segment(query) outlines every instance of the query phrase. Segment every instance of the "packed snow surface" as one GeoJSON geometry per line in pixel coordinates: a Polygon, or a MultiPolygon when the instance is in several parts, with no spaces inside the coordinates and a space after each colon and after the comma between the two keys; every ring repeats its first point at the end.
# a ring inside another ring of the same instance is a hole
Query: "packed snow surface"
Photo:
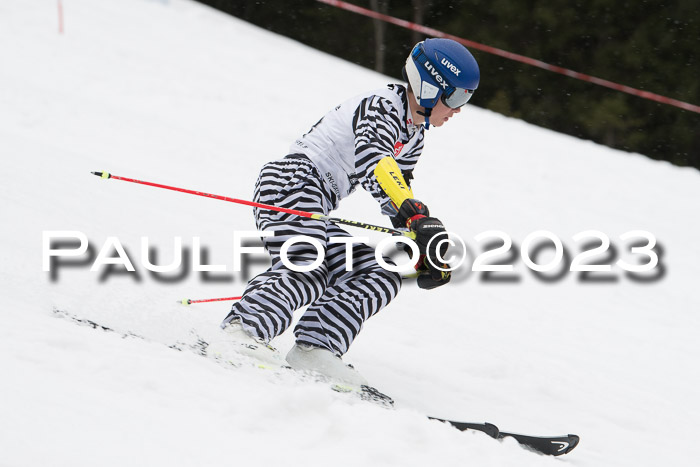
{"type": "MultiPolygon", "coordinates": [[[[255,230],[250,207],[92,176],[94,170],[243,199],[250,198],[260,165],[286,155],[290,144],[328,110],[348,97],[393,81],[187,0],[63,0],[64,32],[59,35],[57,1],[3,0],[0,4],[0,182],[2,318],[0,329],[0,466],[246,465],[353,466],[361,465],[624,466],[695,465],[700,354],[698,281],[700,173],[555,133],[472,106],[426,136],[426,148],[415,174],[414,192],[467,246],[467,259],[448,286],[426,292],[407,280],[395,302],[369,321],[345,357],[378,388],[394,397],[397,409],[388,410],[333,391],[308,379],[249,368],[227,369],[192,352],[173,350],[173,344],[213,337],[231,302],[182,306],[177,299],[238,296],[251,276],[267,268],[267,256],[255,254],[242,272],[233,271],[233,233],[255,230]],[[563,458],[544,457],[520,448],[513,440],[499,442],[479,433],[461,433],[424,415],[496,424],[503,430],[537,435],[580,434],[580,447],[563,458]],[[82,232],[90,245],[82,256],[59,259],[48,273],[42,270],[45,231],[82,232]],[[546,230],[562,241],[564,256],[552,271],[536,274],[520,255],[524,249],[540,265],[555,259],[552,240],[525,248],[528,234],[546,230]],[[567,270],[575,256],[602,243],[593,236],[573,237],[591,229],[610,239],[611,246],[582,263],[612,265],[610,272],[579,273],[567,270]],[[470,270],[476,256],[503,243],[497,235],[474,238],[490,230],[512,239],[512,248],[484,262],[515,265],[512,272],[484,273],[470,270]],[[619,238],[640,229],[654,235],[659,264],[647,273],[626,273],[616,262],[640,265],[652,259],[631,249],[648,243],[643,237],[619,238]],[[154,264],[167,265],[176,258],[177,237],[188,260],[174,273],[151,273],[144,265],[144,252],[154,264]],[[136,272],[102,264],[90,270],[97,257],[116,256],[115,244],[122,245],[136,272]],[[193,272],[194,250],[201,251],[203,264],[221,266],[225,272],[193,272]],[[115,333],[78,325],[55,309],[112,328],[115,333]]],[[[343,202],[337,216],[388,226],[368,193],[358,192],[343,202]]],[[[294,343],[291,330],[272,341],[283,353],[294,343]]],[[[385,236],[354,229],[375,244],[385,236]]],[[[500,71],[483,69],[483,80],[500,71]]]]}

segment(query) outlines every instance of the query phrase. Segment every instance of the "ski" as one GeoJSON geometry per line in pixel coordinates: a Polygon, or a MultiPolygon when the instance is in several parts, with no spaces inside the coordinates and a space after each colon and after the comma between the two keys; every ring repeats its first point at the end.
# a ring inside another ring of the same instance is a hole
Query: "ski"
{"type": "MultiPolygon", "coordinates": [[[[549,437],[539,437],[512,433],[500,431],[498,427],[491,423],[473,423],[456,421],[427,416],[429,419],[447,423],[461,431],[473,430],[482,432],[495,439],[502,439],[506,437],[511,437],[526,448],[545,455],[558,456],[569,453],[578,445],[579,437],[573,434],[549,437]]],[[[370,386],[356,387],[337,383],[333,383],[330,389],[342,393],[352,393],[357,395],[363,400],[374,403],[389,409],[394,408],[394,402],[391,397],[370,386]]],[[[124,332],[102,325],[91,320],[77,316],[66,311],[54,308],[53,313],[57,316],[71,321],[79,325],[93,328],[104,332],[120,334],[122,338],[133,338],[148,341],[146,337],[128,331],[124,332]]],[[[209,344],[200,337],[195,334],[195,343],[177,342],[167,346],[177,351],[190,350],[201,356],[207,357],[207,348],[209,344]]],[[[280,367],[279,369],[293,371],[288,367],[280,367]]],[[[258,365],[262,369],[268,369],[267,367],[258,365]]]]}
{"type": "MultiPolygon", "coordinates": [[[[346,393],[358,397],[362,400],[373,403],[385,408],[393,408],[394,402],[391,397],[368,385],[354,386],[342,383],[335,383],[318,376],[310,375],[305,375],[312,378],[316,381],[327,383],[331,390],[340,393],[346,393]]],[[[115,333],[124,338],[134,338],[149,341],[146,337],[130,332],[123,332],[85,318],[80,317],[66,311],[54,308],[53,313],[57,316],[71,321],[76,324],[109,333],[115,333]]],[[[193,331],[195,342],[189,343],[179,341],[173,344],[165,344],[169,348],[180,351],[189,350],[200,356],[212,358],[208,352],[209,343],[203,339],[193,331]]],[[[251,364],[260,370],[290,372],[300,377],[304,375],[297,372],[287,365],[273,366],[267,363],[255,363],[251,360],[251,364]]],[[[223,366],[237,368],[246,364],[242,361],[237,363],[225,362],[223,366]]],[[[219,361],[215,357],[213,361],[219,361]]]]}
{"type": "Polygon", "coordinates": [[[362,400],[374,403],[385,408],[394,408],[394,400],[389,396],[381,392],[377,389],[371,386],[365,385],[358,387],[342,384],[344,383],[332,383],[331,389],[340,393],[350,393],[357,394],[362,400]]]}
{"type": "Polygon", "coordinates": [[[506,437],[512,437],[519,443],[525,447],[539,453],[554,456],[558,456],[566,454],[570,452],[578,445],[580,438],[574,434],[570,434],[561,436],[541,437],[511,433],[500,431],[498,427],[491,423],[472,423],[455,421],[433,417],[427,418],[447,423],[460,430],[460,431],[473,430],[482,432],[495,439],[502,439],[506,437]]]}

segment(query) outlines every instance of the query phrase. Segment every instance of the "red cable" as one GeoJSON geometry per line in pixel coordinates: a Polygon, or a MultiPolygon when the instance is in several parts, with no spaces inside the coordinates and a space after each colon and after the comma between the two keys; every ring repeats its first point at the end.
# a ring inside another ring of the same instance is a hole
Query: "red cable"
{"type": "Polygon", "coordinates": [[[550,71],[612,89],[661,103],[670,105],[693,112],[700,113],[700,106],[681,101],[668,97],[634,88],[554,65],[549,64],[535,59],[465,39],[431,28],[380,13],[339,0],[317,0],[317,1],[349,11],[380,20],[402,27],[435,37],[451,39],[471,48],[550,71]]]}

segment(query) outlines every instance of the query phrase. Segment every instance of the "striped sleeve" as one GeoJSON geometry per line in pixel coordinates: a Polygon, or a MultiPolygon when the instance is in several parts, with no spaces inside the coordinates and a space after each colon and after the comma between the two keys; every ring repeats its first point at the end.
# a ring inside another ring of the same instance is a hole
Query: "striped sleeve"
{"type": "Polygon", "coordinates": [[[409,151],[403,152],[396,159],[397,163],[403,174],[410,187],[410,181],[413,177],[412,173],[422,152],[424,144],[424,135],[421,130],[417,136],[418,140],[415,144],[409,151]]]}
{"type": "Polygon", "coordinates": [[[389,100],[376,96],[371,96],[360,103],[353,117],[353,128],[355,136],[355,163],[356,175],[360,184],[367,191],[383,206],[390,202],[389,198],[380,187],[374,174],[374,170],[378,162],[385,157],[394,155],[394,144],[399,141],[401,124],[398,112],[389,100]]]}

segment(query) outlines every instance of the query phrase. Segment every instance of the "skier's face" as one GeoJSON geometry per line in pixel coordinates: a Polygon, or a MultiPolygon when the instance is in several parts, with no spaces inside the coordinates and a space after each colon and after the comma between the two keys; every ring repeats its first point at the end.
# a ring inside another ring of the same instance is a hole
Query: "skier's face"
{"type": "Polygon", "coordinates": [[[461,107],[456,109],[449,108],[440,100],[434,107],[431,113],[430,118],[430,123],[432,126],[439,127],[449,120],[453,115],[461,111],[461,107]]]}

